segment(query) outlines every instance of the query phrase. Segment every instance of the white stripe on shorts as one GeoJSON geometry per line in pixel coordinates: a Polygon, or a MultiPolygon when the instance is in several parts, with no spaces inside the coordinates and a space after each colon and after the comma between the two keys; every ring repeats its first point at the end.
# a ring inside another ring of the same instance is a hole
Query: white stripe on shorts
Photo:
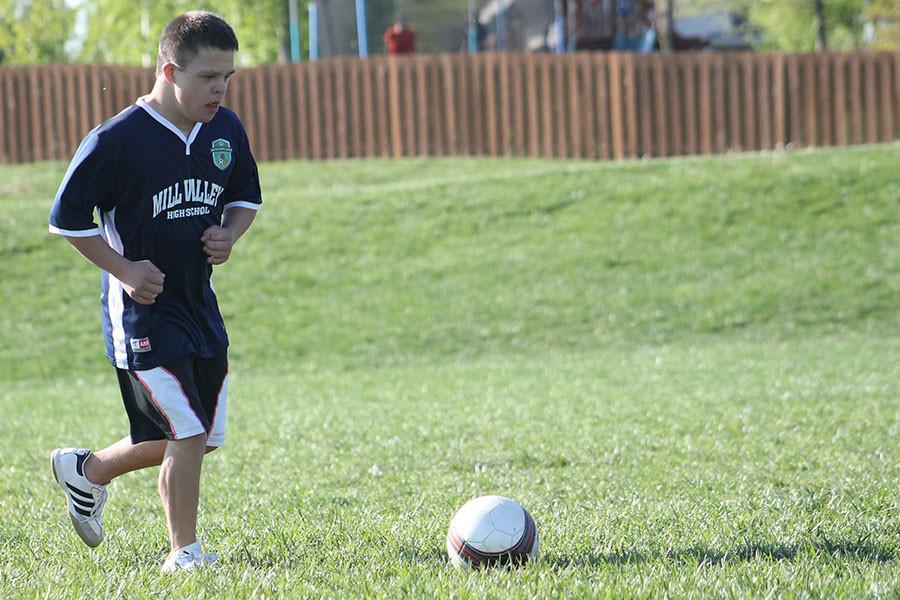
{"type": "Polygon", "coordinates": [[[186,394],[177,378],[169,371],[161,366],[150,370],[133,371],[135,375],[147,389],[157,410],[168,423],[174,439],[178,440],[205,433],[205,429],[202,422],[194,411],[186,394]]]}
{"type": "Polygon", "coordinates": [[[214,446],[218,447],[224,445],[225,435],[225,429],[227,417],[227,408],[228,378],[226,374],[223,380],[221,388],[218,395],[216,408],[212,417],[212,425],[206,446],[214,446]]]}

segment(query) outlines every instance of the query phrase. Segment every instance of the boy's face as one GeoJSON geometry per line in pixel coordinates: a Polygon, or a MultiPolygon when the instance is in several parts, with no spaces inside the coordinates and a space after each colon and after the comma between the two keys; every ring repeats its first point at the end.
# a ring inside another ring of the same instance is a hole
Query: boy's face
{"type": "Polygon", "coordinates": [[[234,51],[201,47],[194,58],[185,66],[173,69],[175,98],[181,111],[188,122],[208,122],[213,119],[224,97],[229,79],[234,72],[234,51]]]}

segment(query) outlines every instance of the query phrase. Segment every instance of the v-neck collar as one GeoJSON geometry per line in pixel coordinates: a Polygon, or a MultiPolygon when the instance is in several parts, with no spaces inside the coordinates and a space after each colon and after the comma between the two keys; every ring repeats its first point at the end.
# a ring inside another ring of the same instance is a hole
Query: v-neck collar
{"type": "Polygon", "coordinates": [[[185,156],[190,155],[190,151],[191,145],[197,136],[203,124],[202,122],[196,122],[190,134],[187,138],[182,131],[170,121],[152,107],[142,98],[137,99],[137,105],[143,109],[155,120],[179,137],[185,144],[185,156]]]}

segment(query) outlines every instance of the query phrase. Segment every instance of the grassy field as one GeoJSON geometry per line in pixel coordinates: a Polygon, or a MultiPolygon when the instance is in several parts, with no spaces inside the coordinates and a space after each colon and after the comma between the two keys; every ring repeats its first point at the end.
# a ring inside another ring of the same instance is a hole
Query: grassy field
{"type": "Polygon", "coordinates": [[[856,149],[611,164],[549,161],[463,160],[263,164],[265,209],[214,280],[232,340],[228,443],[205,464],[200,529],[206,547],[221,554],[221,570],[175,577],[158,573],[167,545],[154,472],[131,473],[114,482],[106,515],[107,541],[93,552],[71,530],[47,463],[50,449],[60,445],[104,446],[127,432],[113,371],[102,355],[97,302],[100,275],[62,240],[46,233],[47,211],[65,165],[0,167],[0,597],[522,597],[728,597],[897,598],[900,593],[900,408],[900,180],[900,145],[856,149]],[[462,573],[447,567],[442,545],[454,509],[475,496],[491,492],[517,498],[535,518],[541,538],[542,559],[517,571],[462,573]]]}

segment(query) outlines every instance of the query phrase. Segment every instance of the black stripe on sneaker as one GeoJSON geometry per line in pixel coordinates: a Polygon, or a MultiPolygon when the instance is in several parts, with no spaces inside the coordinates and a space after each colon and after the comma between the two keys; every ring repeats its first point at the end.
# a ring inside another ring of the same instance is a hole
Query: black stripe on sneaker
{"type": "Polygon", "coordinates": [[[68,489],[78,495],[88,499],[93,500],[93,496],[89,493],[79,489],[66,482],[66,485],[68,489]]]}
{"type": "Polygon", "coordinates": [[[84,464],[90,455],[90,452],[86,452],[82,454],[76,454],[76,470],[79,475],[83,477],[85,476],[84,471],[84,464]]]}
{"type": "Polygon", "coordinates": [[[84,508],[89,509],[94,507],[94,502],[85,500],[72,496],[71,497],[72,501],[79,506],[84,508]]]}
{"type": "Polygon", "coordinates": [[[83,509],[76,505],[73,505],[74,510],[78,513],[84,516],[91,516],[91,512],[83,509]]]}

